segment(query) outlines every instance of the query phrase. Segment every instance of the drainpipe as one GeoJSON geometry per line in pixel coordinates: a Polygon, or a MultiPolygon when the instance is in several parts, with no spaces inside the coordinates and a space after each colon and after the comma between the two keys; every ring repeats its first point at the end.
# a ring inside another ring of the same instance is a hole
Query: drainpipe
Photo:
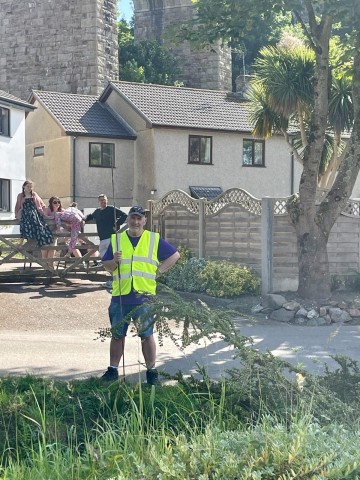
{"type": "Polygon", "coordinates": [[[73,169],[73,182],[72,187],[73,192],[72,194],[73,200],[75,203],[76,199],[76,182],[75,178],[76,170],[76,137],[73,137],[72,148],[73,169]]]}
{"type": "MultiPolygon", "coordinates": [[[[292,148],[291,155],[291,171],[290,186],[290,190],[291,190],[290,194],[293,195],[294,193],[294,174],[295,176],[294,168],[295,170],[294,161],[294,155],[293,150],[292,148]]],[[[292,141],[292,145],[293,147],[294,140],[293,138],[292,141]]]]}

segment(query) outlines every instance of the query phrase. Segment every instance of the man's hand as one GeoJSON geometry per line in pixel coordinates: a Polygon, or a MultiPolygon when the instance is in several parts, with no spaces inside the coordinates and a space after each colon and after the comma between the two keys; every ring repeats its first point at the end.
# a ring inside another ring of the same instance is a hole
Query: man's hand
{"type": "Polygon", "coordinates": [[[122,256],[122,252],[120,251],[116,252],[115,251],[114,257],[114,261],[115,259],[116,263],[120,263],[122,256]]]}
{"type": "Polygon", "coordinates": [[[104,262],[102,262],[105,269],[110,273],[112,273],[118,266],[121,260],[122,254],[121,250],[117,252],[116,251],[112,260],[102,261],[104,262]]]}

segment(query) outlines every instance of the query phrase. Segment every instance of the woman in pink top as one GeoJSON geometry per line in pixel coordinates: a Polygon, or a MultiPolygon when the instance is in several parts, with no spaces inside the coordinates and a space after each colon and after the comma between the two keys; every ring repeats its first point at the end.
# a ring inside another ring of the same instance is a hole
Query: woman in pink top
{"type": "Polygon", "coordinates": [[[81,256],[80,250],[74,248],[77,240],[80,229],[82,219],[82,215],[80,211],[81,217],[77,212],[73,212],[63,209],[61,202],[58,196],[54,196],[49,199],[49,207],[46,208],[45,211],[46,218],[53,219],[55,220],[56,229],[56,233],[61,233],[61,222],[63,221],[70,225],[71,231],[71,238],[68,247],[68,251],[67,256],[75,255],[73,256],[77,257],[81,256]]]}
{"type": "Polygon", "coordinates": [[[22,192],[18,194],[15,209],[16,218],[20,220],[20,233],[22,238],[38,240],[37,242],[40,247],[51,244],[53,241],[53,236],[51,231],[44,219],[44,214],[45,204],[37,193],[33,189],[33,182],[30,180],[26,180],[22,187],[22,192]]]}

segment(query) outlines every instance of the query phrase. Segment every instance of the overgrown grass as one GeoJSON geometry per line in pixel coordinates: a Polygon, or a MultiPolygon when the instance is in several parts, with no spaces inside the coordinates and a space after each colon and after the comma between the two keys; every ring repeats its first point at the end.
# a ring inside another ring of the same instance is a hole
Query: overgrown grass
{"type": "Polygon", "coordinates": [[[174,378],[176,385],[152,387],[120,383],[106,384],[95,378],[82,381],[62,382],[31,377],[6,377],[0,379],[0,478],[4,480],[51,480],[55,479],[120,480],[190,480],[323,479],[344,480],[360,479],[359,395],[360,371],[355,361],[342,357],[335,358],[340,368],[317,377],[268,353],[263,354],[248,346],[247,340],[236,329],[232,319],[232,312],[207,308],[206,304],[189,304],[174,296],[153,304],[155,320],[163,335],[173,335],[166,322],[168,317],[184,324],[181,337],[172,339],[182,347],[204,336],[220,335],[234,349],[243,367],[230,370],[226,380],[215,382],[200,367],[201,379],[184,379],[180,371],[174,378]]]}
{"type": "Polygon", "coordinates": [[[132,386],[116,383],[106,388],[97,381],[92,380],[70,383],[53,382],[26,377],[27,389],[22,378],[17,389],[17,379],[3,379],[1,383],[2,399],[7,391],[11,395],[15,392],[18,400],[10,419],[8,415],[12,409],[12,402],[3,402],[1,425],[3,434],[0,478],[9,480],[96,479],[146,480],[195,479],[207,480],[214,479],[230,480],[247,479],[360,479],[360,438],[357,430],[337,423],[321,424],[312,414],[312,407],[305,401],[297,402],[286,415],[268,410],[264,399],[259,410],[244,416],[230,409],[227,399],[227,384],[223,381],[212,393],[212,385],[205,381],[184,390],[184,385],[155,388],[132,386]],[[73,407],[72,414],[67,417],[64,412],[71,409],[70,403],[73,407]]]}

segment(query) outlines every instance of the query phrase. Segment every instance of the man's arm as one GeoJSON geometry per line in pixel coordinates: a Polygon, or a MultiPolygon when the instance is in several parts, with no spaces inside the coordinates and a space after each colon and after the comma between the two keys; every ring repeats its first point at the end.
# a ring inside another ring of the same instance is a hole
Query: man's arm
{"type": "Polygon", "coordinates": [[[116,252],[113,255],[112,244],[110,243],[106,252],[102,259],[102,263],[104,267],[109,273],[113,273],[113,272],[118,266],[121,259],[122,253],[123,252],[116,252]]]}
{"type": "Polygon", "coordinates": [[[125,223],[125,222],[127,218],[127,214],[121,210],[117,208],[115,208],[116,213],[116,217],[117,221],[116,220],[117,229],[119,229],[122,224],[125,223]]]}
{"type": "Polygon", "coordinates": [[[106,271],[107,271],[112,274],[115,269],[117,268],[118,264],[118,262],[114,259],[110,260],[102,260],[102,264],[106,271]]]}
{"type": "Polygon", "coordinates": [[[180,257],[180,255],[178,251],[172,254],[172,255],[162,262],[160,264],[158,268],[158,273],[161,274],[165,273],[168,270],[177,262],[180,257]]]}
{"type": "Polygon", "coordinates": [[[96,212],[91,213],[85,216],[84,221],[86,222],[94,219],[94,214],[96,212]]]}

